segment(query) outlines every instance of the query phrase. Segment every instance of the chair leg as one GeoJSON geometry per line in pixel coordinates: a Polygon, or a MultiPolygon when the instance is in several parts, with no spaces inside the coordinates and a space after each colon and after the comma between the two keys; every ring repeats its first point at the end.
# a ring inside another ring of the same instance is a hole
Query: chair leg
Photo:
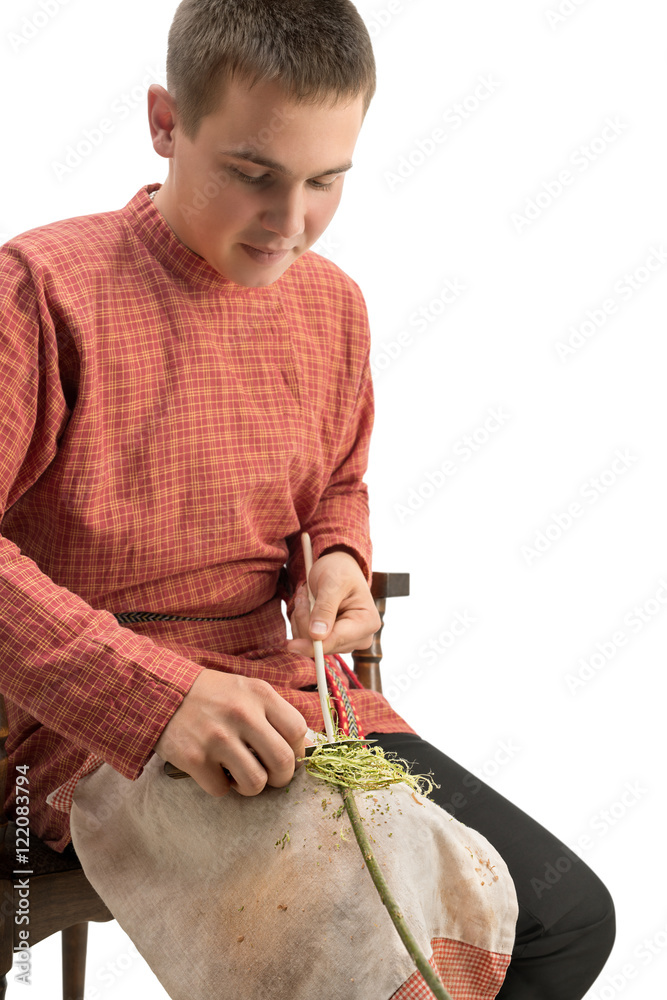
{"type": "Polygon", "coordinates": [[[73,925],[62,930],[62,966],[63,1000],[83,1000],[84,996],[88,923],[84,922],[73,925]]]}
{"type": "Polygon", "coordinates": [[[5,998],[7,987],[7,981],[6,976],[0,976],[0,1000],[5,1000],[5,998]]]}

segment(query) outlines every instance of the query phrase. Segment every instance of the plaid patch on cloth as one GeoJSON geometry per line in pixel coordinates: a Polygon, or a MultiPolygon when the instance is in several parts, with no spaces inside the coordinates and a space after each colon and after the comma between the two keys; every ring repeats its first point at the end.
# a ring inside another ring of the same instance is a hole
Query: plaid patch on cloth
{"type": "MultiPolygon", "coordinates": [[[[428,960],[453,1000],[493,1000],[503,982],[511,955],[490,952],[456,940],[432,939],[433,956],[428,960]]],[[[391,1000],[432,1000],[433,995],[419,971],[415,972],[392,996],[391,1000]]]]}
{"type": "Polygon", "coordinates": [[[97,755],[91,752],[82,765],[68,780],[47,796],[46,803],[57,811],[69,814],[71,808],[74,791],[80,779],[95,772],[105,762],[97,755]]]}

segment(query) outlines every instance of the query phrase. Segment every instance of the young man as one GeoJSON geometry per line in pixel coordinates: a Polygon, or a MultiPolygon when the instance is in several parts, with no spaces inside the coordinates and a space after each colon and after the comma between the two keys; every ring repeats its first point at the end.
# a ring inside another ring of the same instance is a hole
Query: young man
{"type": "MultiPolygon", "coordinates": [[[[371,558],[365,473],[372,419],[368,324],[361,291],[334,265],[309,251],[336,212],[360,127],[376,86],[369,35],[349,0],[184,0],[169,33],[168,88],[150,87],[149,113],[154,149],[170,161],[167,180],[142,188],[121,211],[56,223],[15,238],[1,249],[0,476],[4,509],[0,583],[2,689],[8,698],[11,765],[30,763],[33,831],[61,851],[71,839],[67,809],[77,780],[105,764],[126,779],[138,779],[154,753],[187,771],[210,797],[234,790],[247,797],[289,784],[310,727],[322,728],[311,655],[313,638],[322,638],[327,654],[366,647],[379,623],[369,591],[371,558]],[[311,615],[304,595],[300,534],[310,531],[316,560],[309,582],[317,600],[311,615]],[[280,604],[284,598],[296,637],[288,641],[280,604]]],[[[515,951],[500,998],[573,1000],[584,995],[606,959],[613,937],[612,901],[592,872],[544,829],[417,736],[380,695],[352,688],[339,677],[364,732],[436,776],[436,802],[491,840],[510,867],[520,905],[515,951]],[[540,895],[534,881],[563,855],[571,859],[569,874],[540,895]]]]}

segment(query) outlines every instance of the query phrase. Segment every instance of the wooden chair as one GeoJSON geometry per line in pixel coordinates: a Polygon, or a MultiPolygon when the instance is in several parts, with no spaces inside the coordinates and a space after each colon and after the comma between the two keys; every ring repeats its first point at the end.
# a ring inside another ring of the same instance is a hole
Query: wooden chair
{"type": "MultiPolygon", "coordinates": [[[[83,1000],[88,926],[88,921],[109,921],[113,916],[87,880],[75,855],[69,852],[62,854],[52,850],[31,834],[30,839],[30,875],[17,874],[16,855],[16,825],[5,818],[4,808],[8,762],[5,747],[8,731],[3,697],[0,693],[0,1000],[4,1000],[7,986],[6,974],[12,969],[14,950],[22,945],[18,933],[22,926],[29,926],[31,947],[57,931],[62,931],[62,968],[63,1000],[83,1000]],[[16,925],[14,917],[20,912],[21,900],[17,883],[26,877],[30,879],[29,909],[30,925],[16,925]]],[[[364,687],[381,692],[380,665],[382,657],[381,641],[386,599],[393,596],[406,596],[409,592],[409,574],[374,573],[371,589],[382,623],[369,649],[352,653],[355,671],[364,687]]]]}
{"type": "Polygon", "coordinates": [[[368,689],[382,692],[380,673],[380,663],[382,658],[381,635],[384,623],[384,617],[387,597],[409,596],[409,573],[386,573],[374,572],[372,578],[371,592],[380,616],[381,624],[374,636],[372,644],[367,650],[355,651],[352,654],[355,672],[363,686],[368,689]]]}

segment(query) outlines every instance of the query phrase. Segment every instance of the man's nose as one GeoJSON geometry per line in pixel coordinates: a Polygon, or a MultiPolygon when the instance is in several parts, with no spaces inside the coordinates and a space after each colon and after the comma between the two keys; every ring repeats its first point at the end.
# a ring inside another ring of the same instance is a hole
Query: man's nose
{"type": "Polygon", "coordinates": [[[276,197],[263,213],[262,222],[265,228],[279,235],[284,239],[294,238],[302,234],[305,228],[305,205],[303,192],[296,190],[276,197]]]}

